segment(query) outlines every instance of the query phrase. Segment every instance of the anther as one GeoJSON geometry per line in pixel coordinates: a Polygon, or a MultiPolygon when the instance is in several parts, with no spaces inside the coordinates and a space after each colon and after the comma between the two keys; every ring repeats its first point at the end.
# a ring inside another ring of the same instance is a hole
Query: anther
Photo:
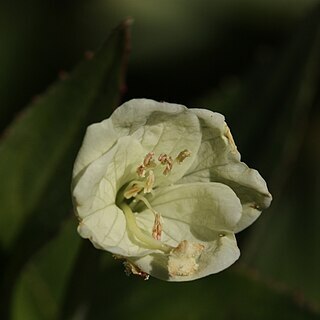
{"type": "Polygon", "coordinates": [[[184,159],[191,156],[191,152],[189,150],[185,149],[186,150],[181,151],[176,158],[176,160],[180,165],[184,160],[184,159]]]}
{"type": "Polygon", "coordinates": [[[144,167],[149,168],[153,168],[157,165],[156,164],[153,158],[154,156],[154,152],[149,152],[145,157],[143,163],[144,167]]]}
{"type": "Polygon", "coordinates": [[[167,154],[162,153],[158,158],[158,160],[161,164],[165,164],[168,158],[167,154]]]}
{"type": "Polygon", "coordinates": [[[172,170],[173,164],[172,158],[170,157],[169,156],[169,160],[166,164],[166,166],[163,172],[164,175],[168,175],[168,173],[172,170]]]}
{"type": "Polygon", "coordinates": [[[134,184],[131,188],[124,192],[124,197],[127,199],[129,199],[133,197],[136,197],[138,193],[142,190],[142,187],[136,184],[134,184]]]}
{"type": "Polygon", "coordinates": [[[144,165],[142,164],[137,168],[136,172],[139,177],[145,177],[146,171],[146,169],[144,165]]]}
{"type": "Polygon", "coordinates": [[[230,130],[226,123],[225,124],[225,130],[224,135],[227,139],[231,147],[231,151],[232,153],[236,153],[237,152],[237,148],[232,135],[230,130]]]}
{"type": "Polygon", "coordinates": [[[161,164],[166,166],[163,172],[164,175],[168,175],[168,174],[172,169],[173,165],[173,161],[172,157],[167,155],[168,154],[161,154],[158,159],[161,164]]]}
{"type": "Polygon", "coordinates": [[[137,275],[143,278],[143,280],[148,280],[150,275],[140,269],[139,267],[135,265],[131,262],[127,260],[126,259],[123,263],[123,264],[125,268],[125,272],[127,276],[128,276],[132,275],[130,274],[137,275]]]}
{"type": "Polygon", "coordinates": [[[161,221],[161,217],[159,213],[156,213],[155,215],[155,219],[152,231],[152,237],[157,240],[161,240],[162,229],[162,225],[160,219],[161,221]]]}
{"type": "Polygon", "coordinates": [[[155,181],[155,177],[153,172],[154,171],[150,170],[147,178],[145,184],[144,189],[144,193],[149,193],[151,192],[155,181]]]}

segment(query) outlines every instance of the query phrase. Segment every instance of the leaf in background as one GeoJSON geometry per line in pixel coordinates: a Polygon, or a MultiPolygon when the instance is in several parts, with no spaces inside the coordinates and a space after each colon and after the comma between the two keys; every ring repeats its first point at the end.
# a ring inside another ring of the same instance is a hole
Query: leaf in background
{"type": "Polygon", "coordinates": [[[318,269],[320,265],[319,236],[320,221],[318,200],[320,175],[319,133],[320,119],[319,115],[320,99],[319,90],[320,82],[320,6],[305,19],[282,53],[273,55],[268,63],[252,72],[243,82],[238,82],[227,91],[222,92],[211,99],[216,105],[225,104],[231,128],[235,128],[235,138],[240,141],[240,149],[245,157],[249,157],[254,167],[258,168],[267,181],[274,199],[272,205],[247,233],[242,251],[243,256],[240,261],[259,271],[262,277],[271,278],[285,284],[295,292],[299,292],[301,299],[309,301],[320,312],[320,274],[318,269]],[[245,115],[242,121],[241,114],[245,115]]]}
{"type": "Polygon", "coordinates": [[[47,185],[53,180],[56,189],[60,183],[56,180],[57,169],[62,163],[66,166],[70,166],[80,142],[76,139],[91,120],[96,119],[101,120],[101,116],[107,117],[116,105],[119,96],[120,76],[122,69],[123,52],[127,49],[126,38],[126,29],[123,25],[101,49],[91,61],[85,61],[66,79],[52,87],[22,114],[8,131],[6,136],[2,139],[0,147],[0,167],[1,185],[0,200],[2,215],[2,219],[0,227],[0,239],[4,248],[8,248],[15,239],[28,215],[32,214],[39,203],[46,199],[48,195],[47,185]],[[69,161],[65,162],[67,156],[69,161]]]}
{"type": "Polygon", "coordinates": [[[64,225],[57,236],[48,243],[38,252],[34,256],[30,262],[26,265],[17,282],[13,298],[11,310],[12,320],[28,319],[32,320],[57,319],[64,296],[64,292],[79,250],[81,240],[76,231],[76,221],[70,218],[64,225]]]}
{"type": "Polygon", "coordinates": [[[319,319],[317,315],[310,310],[297,304],[292,295],[274,285],[268,284],[250,274],[239,271],[235,272],[236,268],[200,280],[182,283],[170,283],[151,278],[148,282],[134,276],[126,277],[120,263],[110,263],[111,257],[107,257],[108,267],[103,267],[102,260],[93,262],[94,266],[78,261],[79,266],[87,265],[78,272],[74,269],[73,277],[74,281],[70,285],[67,296],[72,305],[60,319],[93,319],[98,320],[107,319],[168,319],[172,320],[187,319],[193,320],[202,319],[215,319],[220,320],[235,319],[240,320],[257,319],[261,320],[278,319],[303,320],[319,319]],[[84,274],[89,277],[80,276],[84,274]]]}
{"type": "Polygon", "coordinates": [[[305,58],[300,71],[295,74],[295,65],[286,73],[293,78],[299,77],[295,87],[291,90],[292,96],[290,100],[285,101],[283,113],[276,121],[266,155],[263,161],[265,170],[272,172],[269,181],[270,188],[274,194],[274,202],[268,213],[264,215],[252,232],[252,237],[247,238],[247,248],[244,254],[244,260],[252,267],[260,271],[262,275],[273,278],[286,284],[301,295],[302,299],[312,302],[320,314],[320,292],[319,288],[320,276],[318,269],[320,265],[320,254],[319,249],[320,239],[319,230],[320,226],[319,207],[318,203],[320,174],[319,166],[320,160],[320,155],[318,151],[320,133],[319,129],[320,121],[319,113],[320,101],[319,89],[320,85],[320,8],[310,17],[300,34],[305,39],[309,39],[311,45],[302,47],[295,46],[292,55],[300,52],[300,57],[305,52],[305,58]]]}
{"type": "Polygon", "coordinates": [[[0,209],[1,213],[0,236],[3,257],[7,264],[2,266],[5,280],[2,293],[2,306],[6,306],[10,297],[10,289],[22,266],[33,253],[57,232],[61,223],[68,213],[72,211],[70,191],[70,185],[73,163],[86,128],[91,123],[107,118],[118,103],[122,82],[124,64],[128,50],[128,35],[129,19],[115,31],[94,57],[83,62],[64,80],[51,87],[45,94],[37,99],[13,124],[2,139],[0,146],[0,209]]]}

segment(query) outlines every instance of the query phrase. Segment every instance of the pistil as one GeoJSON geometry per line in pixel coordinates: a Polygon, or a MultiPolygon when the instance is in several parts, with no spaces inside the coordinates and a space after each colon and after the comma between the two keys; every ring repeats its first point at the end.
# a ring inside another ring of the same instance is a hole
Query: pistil
{"type": "Polygon", "coordinates": [[[160,241],[161,240],[162,230],[161,215],[153,209],[149,201],[140,193],[147,194],[152,193],[155,182],[155,175],[153,170],[158,166],[164,166],[163,175],[168,175],[172,170],[175,162],[181,164],[185,158],[189,157],[191,153],[187,150],[182,150],[174,160],[168,154],[163,153],[157,158],[158,164],[154,158],[154,152],[149,152],[145,157],[142,163],[137,167],[136,172],[139,179],[131,181],[119,195],[117,201],[119,208],[121,208],[125,215],[127,224],[128,231],[147,248],[161,251],[167,254],[171,253],[175,248],[160,241]],[[136,201],[140,201],[154,214],[154,222],[153,227],[150,233],[140,228],[136,221],[135,215],[132,210],[133,205],[136,201]],[[133,199],[130,205],[130,199],[133,199]]]}
{"type": "Polygon", "coordinates": [[[149,235],[137,225],[135,217],[130,207],[124,202],[122,202],[119,206],[123,211],[125,215],[128,229],[131,233],[133,235],[146,246],[146,248],[157,250],[159,250],[163,252],[168,254],[169,253],[175,248],[173,247],[165,244],[149,235]]]}

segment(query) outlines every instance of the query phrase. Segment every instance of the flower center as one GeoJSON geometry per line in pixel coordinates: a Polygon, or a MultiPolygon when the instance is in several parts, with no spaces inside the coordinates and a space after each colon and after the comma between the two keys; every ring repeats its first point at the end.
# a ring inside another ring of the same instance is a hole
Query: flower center
{"type": "Polygon", "coordinates": [[[183,150],[173,159],[171,156],[163,153],[156,158],[154,152],[149,152],[145,157],[140,165],[136,168],[137,179],[130,182],[123,188],[121,189],[117,199],[117,204],[125,214],[128,230],[142,245],[150,249],[160,250],[165,253],[169,253],[175,248],[162,242],[161,238],[163,226],[161,214],[154,210],[150,203],[144,195],[156,192],[154,188],[156,180],[156,175],[159,173],[165,176],[169,175],[173,169],[175,164],[180,164],[192,153],[188,150],[183,150]],[[136,214],[132,211],[134,206],[139,202],[142,202],[152,213],[154,217],[154,221],[152,229],[149,232],[139,227],[136,221],[136,214]]]}

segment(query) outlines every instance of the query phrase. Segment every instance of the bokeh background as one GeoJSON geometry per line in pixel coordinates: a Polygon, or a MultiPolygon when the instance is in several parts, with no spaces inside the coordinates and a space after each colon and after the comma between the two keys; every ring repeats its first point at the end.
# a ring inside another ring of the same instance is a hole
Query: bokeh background
{"type": "Polygon", "coordinates": [[[0,231],[1,319],[196,319],[320,319],[320,166],[320,2],[316,0],[200,0],[196,1],[164,0],[20,1],[0,2],[0,231]],[[266,180],[274,199],[271,208],[266,210],[254,225],[237,236],[242,255],[236,264],[224,272],[190,283],[167,283],[154,279],[146,281],[133,276],[127,277],[120,262],[81,239],[76,232],[76,220],[72,213],[70,186],[72,166],[87,124],[107,118],[118,104],[133,97],[142,97],[184,104],[190,107],[202,107],[223,113],[232,131],[244,162],[258,170],[266,180]],[[135,21],[129,26],[128,20],[112,33],[113,28],[128,16],[135,21]]]}

